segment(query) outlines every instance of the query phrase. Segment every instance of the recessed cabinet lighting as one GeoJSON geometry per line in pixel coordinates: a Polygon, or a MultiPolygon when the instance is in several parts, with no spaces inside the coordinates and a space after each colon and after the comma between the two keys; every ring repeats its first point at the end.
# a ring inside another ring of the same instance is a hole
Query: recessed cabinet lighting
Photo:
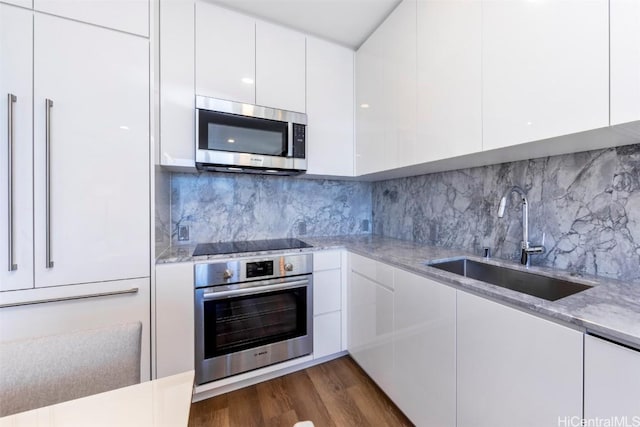
{"type": "Polygon", "coordinates": [[[230,138],[226,141],[229,143],[235,143],[235,139],[230,138]]]}
{"type": "Polygon", "coordinates": [[[370,107],[369,104],[365,103],[364,103],[360,105],[361,108],[366,109],[370,107]]]}
{"type": "Polygon", "coordinates": [[[244,77],[246,78],[242,78],[241,81],[246,84],[251,85],[255,82],[254,81],[252,78],[244,77]]]}

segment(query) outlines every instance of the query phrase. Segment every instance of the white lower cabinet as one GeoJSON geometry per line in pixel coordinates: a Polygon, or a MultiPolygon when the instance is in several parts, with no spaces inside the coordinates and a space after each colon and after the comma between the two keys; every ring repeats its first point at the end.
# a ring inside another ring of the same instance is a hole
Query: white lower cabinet
{"type": "Polygon", "coordinates": [[[456,422],[456,293],[454,289],[417,275],[396,269],[394,280],[395,284],[394,301],[394,347],[393,370],[395,384],[395,394],[392,398],[409,419],[418,426],[455,426],[456,422]]]}
{"type": "Polygon", "coordinates": [[[349,292],[349,352],[354,359],[407,416],[416,426],[456,426],[456,291],[448,286],[442,285],[425,278],[355,254],[351,254],[349,292]]]}
{"type": "Polygon", "coordinates": [[[582,417],[583,355],[583,334],[574,330],[479,297],[458,291],[457,297],[457,427],[506,426],[555,426],[566,417],[582,417]]]}
{"type": "MultiPolygon", "coordinates": [[[[393,364],[394,296],[392,288],[376,282],[362,275],[356,270],[352,270],[350,274],[348,300],[349,325],[348,332],[348,350],[352,357],[378,385],[386,394],[393,398],[394,394],[394,384],[392,368],[393,364]]],[[[353,254],[351,259],[358,256],[353,254]]]]}
{"type": "Polygon", "coordinates": [[[640,421],[640,370],[640,352],[599,338],[587,335],[585,336],[584,381],[584,419],[620,419],[627,417],[626,421],[627,425],[638,425],[640,421]]]}
{"type": "Polygon", "coordinates": [[[7,304],[45,300],[59,300],[51,302],[0,308],[0,342],[67,333],[75,331],[99,328],[117,324],[138,321],[142,322],[141,381],[149,380],[151,371],[150,328],[150,278],[137,279],[38,289],[0,293],[0,304],[7,304]],[[102,296],[95,294],[108,294],[102,296]]]}
{"type": "Polygon", "coordinates": [[[155,339],[156,377],[161,378],[194,369],[194,323],[194,263],[176,263],[174,264],[161,264],[156,266],[155,311],[155,339]]]}
{"type": "Polygon", "coordinates": [[[342,324],[344,313],[342,301],[343,291],[342,268],[342,251],[332,251],[314,252],[313,293],[313,358],[317,359],[337,353],[343,350],[342,324]]]}

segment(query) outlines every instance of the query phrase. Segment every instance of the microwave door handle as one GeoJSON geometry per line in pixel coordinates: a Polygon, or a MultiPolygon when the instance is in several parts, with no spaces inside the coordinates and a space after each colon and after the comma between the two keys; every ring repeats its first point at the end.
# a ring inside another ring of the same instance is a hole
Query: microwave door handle
{"type": "Polygon", "coordinates": [[[288,121],[287,126],[287,144],[288,144],[286,157],[293,157],[293,123],[288,121]]]}
{"type": "Polygon", "coordinates": [[[308,285],[310,280],[302,280],[271,285],[265,285],[233,290],[223,291],[215,292],[217,291],[206,291],[203,295],[203,300],[215,300],[224,299],[230,297],[240,296],[248,294],[256,294],[299,287],[308,285]]]}

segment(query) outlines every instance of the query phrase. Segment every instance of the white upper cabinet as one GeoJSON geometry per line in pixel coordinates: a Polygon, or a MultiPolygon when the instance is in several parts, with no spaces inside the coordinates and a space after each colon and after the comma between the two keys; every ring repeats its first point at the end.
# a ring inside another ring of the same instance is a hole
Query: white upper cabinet
{"type": "Polygon", "coordinates": [[[164,166],[195,168],[195,96],[194,92],[195,82],[194,72],[195,56],[195,42],[194,1],[163,1],[160,6],[160,141],[159,146],[160,156],[159,163],[164,166]]]}
{"type": "Polygon", "coordinates": [[[360,175],[394,168],[416,162],[409,153],[416,151],[416,0],[404,0],[369,38],[357,52],[356,73],[356,118],[357,122],[356,145],[356,174],[360,175]]]}
{"type": "Polygon", "coordinates": [[[33,206],[32,187],[33,183],[32,150],[32,47],[33,35],[32,12],[7,5],[0,4],[0,207],[0,291],[33,288],[33,206]],[[11,229],[11,240],[9,235],[11,229]]]}
{"type": "Polygon", "coordinates": [[[25,8],[29,8],[29,9],[33,8],[33,0],[2,0],[3,2],[19,6],[25,8]]]}
{"type": "Polygon", "coordinates": [[[300,112],[306,112],[306,98],[305,94],[306,86],[305,78],[306,56],[306,40],[303,34],[278,26],[264,22],[258,21],[255,28],[256,51],[255,56],[256,104],[279,109],[300,112]]]}
{"type": "Polygon", "coordinates": [[[611,106],[611,125],[640,120],[640,0],[610,0],[610,38],[611,106]]]}
{"type": "Polygon", "coordinates": [[[306,72],[308,125],[307,130],[308,174],[347,176],[354,176],[354,52],[350,49],[312,37],[307,37],[307,61],[306,72]]]}
{"type": "Polygon", "coordinates": [[[150,264],[149,75],[149,40],[94,26],[36,13],[34,24],[34,152],[35,286],[49,286],[150,276],[150,264]]]}
{"type": "Polygon", "coordinates": [[[432,161],[482,151],[482,67],[481,63],[482,41],[480,35],[482,31],[482,3],[477,0],[452,1],[448,0],[418,0],[417,9],[417,136],[415,149],[406,152],[410,159],[414,158],[414,163],[432,161]]]}
{"type": "Polygon", "coordinates": [[[483,149],[488,150],[608,126],[609,122],[609,95],[608,0],[572,1],[484,0],[482,8],[483,149]]]}
{"type": "Polygon", "coordinates": [[[640,390],[637,386],[640,382],[640,352],[599,338],[587,335],[585,339],[585,353],[584,414],[586,419],[609,419],[627,417],[630,424],[634,417],[639,417],[640,390]]]}
{"type": "Polygon", "coordinates": [[[91,1],[83,0],[34,0],[34,9],[40,11],[76,20],[149,37],[149,0],[113,0],[103,1],[95,0],[91,1]]]}
{"type": "MultiPolygon", "coordinates": [[[[256,38],[255,19],[211,4],[204,1],[196,1],[195,28],[196,33],[195,76],[196,94],[199,95],[252,104],[256,104],[256,38]]],[[[190,63],[176,65],[183,66],[188,69],[190,63]]],[[[304,95],[304,79],[302,93],[304,95]]],[[[273,105],[263,104],[272,107],[273,105]]]]}

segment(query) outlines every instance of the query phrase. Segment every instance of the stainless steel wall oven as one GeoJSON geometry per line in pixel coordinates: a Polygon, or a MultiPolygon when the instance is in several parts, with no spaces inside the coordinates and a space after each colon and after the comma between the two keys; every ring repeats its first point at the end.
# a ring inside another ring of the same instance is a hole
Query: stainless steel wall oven
{"type": "Polygon", "coordinates": [[[312,353],[313,337],[312,309],[313,305],[312,253],[244,258],[219,262],[195,264],[195,354],[196,384],[201,384],[312,353]]]}

